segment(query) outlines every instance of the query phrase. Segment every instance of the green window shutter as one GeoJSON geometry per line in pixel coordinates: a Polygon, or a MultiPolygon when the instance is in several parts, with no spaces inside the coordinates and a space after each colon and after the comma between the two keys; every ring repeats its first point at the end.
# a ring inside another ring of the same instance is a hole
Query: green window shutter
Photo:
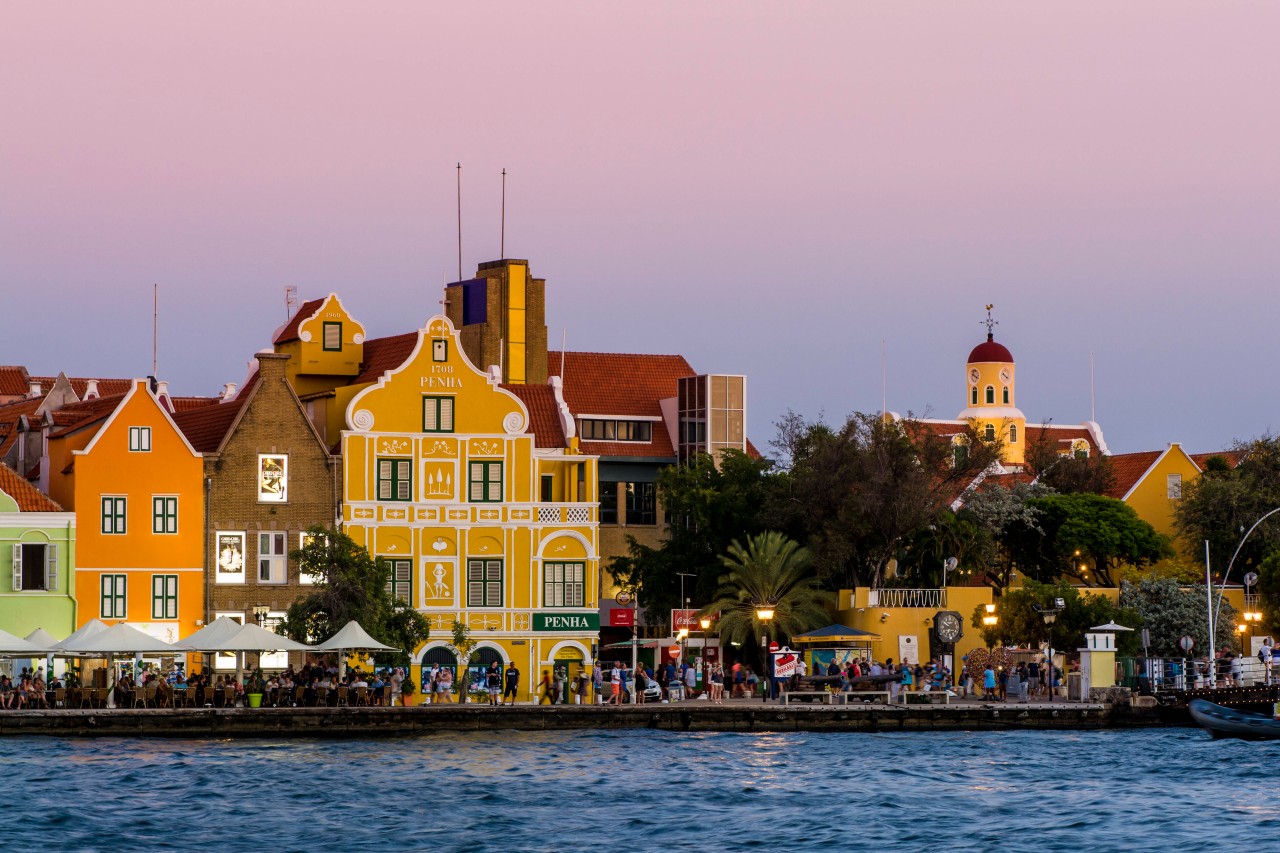
{"type": "Polygon", "coordinates": [[[59,581],[58,558],[58,546],[55,544],[50,544],[46,546],[46,566],[45,589],[49,591],[55,591],[58,587],[59,581]]]}
{"type": "Polygon", "coordinates": [[[22,546],[20,543],[12,545],[13,564],[12,587],[14,591],[20,591],[23,589],[22,578],[22,546]]]}
{"type": "Polygon", "coordinates": [[[484,463],[472,462],[469,467],[470,472],[469,483],[469,500],[475,502],[484,500],[485,488],[484,480],[485,470],[484,463]]]}
{"type": "Polygon", "coordinates": [[[153,575],[153,582],[152,619],[163,619],[163,613],[164,575],[153,575]]]}

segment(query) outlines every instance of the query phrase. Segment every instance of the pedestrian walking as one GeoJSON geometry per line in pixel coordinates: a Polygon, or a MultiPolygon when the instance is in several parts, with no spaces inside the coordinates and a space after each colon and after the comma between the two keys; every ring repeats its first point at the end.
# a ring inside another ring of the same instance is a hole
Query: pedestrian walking
{"type": "Polygon", "coordinates": [[[509,697],[511,706],[516,703],[520,673],[514,662],[509,663],[504,675],[505,681],[502,699],[504,705],[509,697]]]}

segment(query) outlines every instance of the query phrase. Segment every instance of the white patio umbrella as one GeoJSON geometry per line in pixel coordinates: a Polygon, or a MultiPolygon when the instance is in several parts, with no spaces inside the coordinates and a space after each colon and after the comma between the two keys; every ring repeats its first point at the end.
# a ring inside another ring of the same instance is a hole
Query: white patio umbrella
{"type": "MultiPolygon", "coordinates": [[[[109,667],[113,667],[114,657],[122,655],[135,655],[141,653],[155,653],[173,655],[184,653],[187,649],[163,641],[149,635],[125,623],[119,623],[73,644],[69,638],[61,644],[63,652],[80,656],[102,656],[107,658],[109,667]]],[[[108,707],[114,707],[114,681],[108,694],[108,707]]]]}
{"type": "Polygon", "coordinates": [[[37,628],[28,634],[25,639],[30,642],[45,649],[46,667],[46,680],[51,680],[53,676],[53,661],[54,655],[53,650],[59,642],[55,638],[42,628],[37,628]]]}
{"type": "Polygon", "coordinates": [[[243,627],[241,623],[227,616],[221,616],[190,635],[180,640],[176,645],[195,652],[209,652],[211,647],[233,636],[243,627]]]}
{"type": "Polygon", "coordinates": [[[339,653],[339,678],[345,673],[345,653],[356,651],[399,651],[393,647],[381,643],[370,636],[357,621],[351,620],[330,639],[313,647],[314,651],[333,651],[339,653]]]}
{"type": "Polygon", "coordinates": [[[74,655],[65,655],[67,648],[108,629],[108,625],[95,617],[52,648],[57,652],[62,653],[66,656],[76,656],[74,655]]]}
{"type": "Polygon", "coordinates": [[[26,657],[30,658],[42,656],[47,652],[46,648],[14,635],[6,631],[0,630],[0,657],[26,657]]]}
{"type": "Polygon", "coordinates": [[[242,653],[247,652],[270,652],[311,651],[312,647],[295,641],[252,623],[241,625],[229,619],[235,630],[219,638],[212,638],[205,642],[193,643],[195,635],[180,644],[197,651],[210,652],[234,652],[237,656],[237,681],[242,680],[243,662],[242,653]]]}

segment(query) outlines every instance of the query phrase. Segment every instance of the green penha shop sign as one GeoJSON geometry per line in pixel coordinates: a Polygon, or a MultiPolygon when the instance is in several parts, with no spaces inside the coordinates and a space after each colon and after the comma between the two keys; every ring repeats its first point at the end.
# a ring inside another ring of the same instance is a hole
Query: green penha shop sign
{"type": "Polygon", "coordinates": [[[600,623],[598,613],[589,612],[587,613],[535,613],[533,617],[533,631],[585,631],[598,632],[600,623]]]}

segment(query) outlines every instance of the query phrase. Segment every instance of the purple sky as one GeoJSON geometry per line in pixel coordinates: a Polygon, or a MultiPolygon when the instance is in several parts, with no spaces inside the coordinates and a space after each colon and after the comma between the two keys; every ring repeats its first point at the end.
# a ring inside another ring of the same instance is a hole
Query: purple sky
{"type": "Polygon", "coordinates": [[[550,338],[576,349],[684,353],[698,370],[748,374],[751,436],[763,447],[785,408],[830,418],[881,408],[881,339],[887,339],[890,409],[952,417],[964,406],[963,359],[982,336],[983,303],[997,304],[998,335],[1019,361],[1018,403],[1029,419],[1073,423],[1089,418],[1089,352],[1097,354],[1097,415],[1113,452],[1161,448],[1171,440],[1201,452],[1277,428],[1280,187],[1280,6],[1268,3],[726,3],[570,4],[90,3],[5,3],[0,14],[0,360],[43,373],[132,376],[151,371],[151,283],[161,284],[160,371],[178,393],[207,394],[243,377],[245,362],[284,318],[283,286],[296,284],[303,299],[336,290],[374,336],[410,330],[438,309],[441,282],[456,277],[454,162],[463,161],[464,271],[498,255],[499,171],[508,168],[507,256],[527,258],[547,281],[550,338]]]}

